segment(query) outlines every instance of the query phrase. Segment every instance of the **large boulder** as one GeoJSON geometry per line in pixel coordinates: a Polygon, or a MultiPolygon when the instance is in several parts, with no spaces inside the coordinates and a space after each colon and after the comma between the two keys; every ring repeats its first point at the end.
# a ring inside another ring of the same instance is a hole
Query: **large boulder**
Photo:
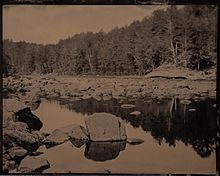
{"type": "Polygon", "coordinates": [[[126,140],[127,136],[126,137],[126,132],[125,127],[123,123],[119,118],[113,115],[105,113],[96,113],[90,116],[86,117],[85,118],[85,122],[87,130],[89,134],[89,139],[92,141],[117,141],[126,140]]]}
{"type": "Polygon", "coordinates": [[[49,161],[44,158],[37,157],[31,156],[26,156],[21,162],[19,166],[18,171],[22,172],[23,173],[28,173],[35,172],[40,173],[46,169],[50,167],[49,161]]]}
{"type": "Polygon", "coordinates": [[[29,127],[31,129],[36,130],[40,130],[43,125],[43,124],[37,116],[36,116],[32,113],[30,108],[29,107],[27,108],[22,109],[15,113],[16,116],[16,120],[22,122],[26,123],[29,127]]]}

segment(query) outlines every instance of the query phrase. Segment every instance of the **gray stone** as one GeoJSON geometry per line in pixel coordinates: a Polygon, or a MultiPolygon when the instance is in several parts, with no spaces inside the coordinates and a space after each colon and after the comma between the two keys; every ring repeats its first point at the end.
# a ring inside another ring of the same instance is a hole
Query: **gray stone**
{"type": "Polygon", "coordinates": [[[16,164],[15,161],[6,161],[3,166],[3,171],[5,172],[9,172],[10,170],[14,170],[16,168],[16,164]]]}
{"type": "Polygon", "coordinates": [[[103,100],[106,101],[111,100],[112,99],[112,95],[103,95],[103,100]]]}
{"type": "Polygon", "coordinates": [[[34,150],[39,146],[37,145],[41,142],[38,138],[37,139],[35,135],[30,132],[26,124],[21,122],[15,122],[11,123],[10,124],[6,129],[5,127],[3,131],[3,135],[4,141],[3,139],[4,145],[4,146],[8,146],[6,147],[8,148],[19,145],[20,146],[28,150],[34,150]]]}
{"type": "Polygon", "coordinates": [[[192,108],[187,111],[191,112],[195,112],[197,110],[192,108]]]}
{"type": "Polygon", "coordinates": [[[90,99],[92,96],[90,94],[86,94],[82,96],[82,99],[90,99]]]}
{"type": "Polygon", "coordinates": [[[14,159],[20,159],[26,156],[28,152],[27,150],[21,147],[17,146],[18,147],[13,147],[8,150],[8,152],[11,158],[14,159]]]}
{"type": "Polygon", "coordinates": [[[189,105],[191,102],[190,100],[181,100],[180,103],[181,104],[189,105]]]}
{"type": "Polygon", "coordinates": [[[105,113],[96,113],[92,115],[85,118],[86,127],[88,131],[90,140],[93,141],[115,141],[126,140],[127,136],[126,137],[126,132],[125,127],[122,121],[117,117],[113,115],[105,113]]]}
{"type": "Polygon", "coordinates": [[[121,108],[128,109],[136,107],[134,106],[136,105],[128,104],[123,104],[122,103],[121,108]]]}
{"type": "Polygon", "coordinates": [[[65,133],[58,129],[54,130],[44,141],[45,144],[53,145],[54,143],[54,145],[58,144],[62,144],[63,143],[69,139],[69,136],[65,133]]]}
{"type": "Polygon", "coordinates": [[[21,162],[18,169],[20,172],[25,173],[37,172],[40,173],[44,170],[50,167],[49,161],[44,158],[31,156],[26,156],[21,162]]]}
{"type": "Polygon", "coordinates": [[[139,111],[134,111],[130,113],[130,115],[134,116],[138,116],[142,113],[139,111]]]}
{"type": "Polygon", "coordinates": [[[79,87],[79,90],[82,91],[86,91],[90,89],[91,89],[91,84],[84,82],[85,83],[81,83],[79,87]]]}
{"type": "Polygon", "coordinates": [[[70,125],[69,125],[65,127],[60,128],[58,129],[68,135],[71,139],[87,140],[90,138],[88,138],[88,134],[87,130],[83,127],[79,125],[74,124],[70,125]]]}
{"type": "Polygon", "coordinates": [[[127,140],[127,144],[128,143],[132,145],[135,145],[140,144],[144,142],[142,139],[136,138],[128,138],[127,140]]]}

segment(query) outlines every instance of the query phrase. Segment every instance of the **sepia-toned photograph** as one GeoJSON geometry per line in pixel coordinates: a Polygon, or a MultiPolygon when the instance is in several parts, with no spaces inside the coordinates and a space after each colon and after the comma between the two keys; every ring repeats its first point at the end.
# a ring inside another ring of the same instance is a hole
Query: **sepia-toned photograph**
{"type": "Polygon", "coordinates": [[[2,165],[4,174],[43,174],[60,173],[124,174],[201,174],[216,175],[216,118],[217,114],[216,89],[217,55],[217,17],[218,7],[214,5],[105,5],[19,5],[2,5],[2,34],[3,38],[2,79],[3,116],[2,165]]]}

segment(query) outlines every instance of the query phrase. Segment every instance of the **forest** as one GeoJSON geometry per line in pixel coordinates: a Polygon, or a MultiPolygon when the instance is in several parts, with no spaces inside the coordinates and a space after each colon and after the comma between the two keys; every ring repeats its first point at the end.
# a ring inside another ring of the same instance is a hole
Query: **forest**
{"type": "Polygon", "coordinates": [[[76,75],[145,75],[161,65],[166,64],[171,64],[177,67],[184,67],[199,71],[208,69],[216,64],[217,60],[216,54],[217,54],[216,38],[217,28],[217,7],[213,5],[191,5],[179,6],[171,5],[165,9],[155,10],[150,17],[146,17],[140,21],[133,21],[130,25],[120,28],[116,27],[107,33],[101,29],[96,33],[90,32],[77,34],[69,38],[60,40],[57,44],[51,44],[45,45],[25,42],[25,41],[14,42],[10,39],[3,40],[3,75],[22,74],[45,74],[76,75]]]}

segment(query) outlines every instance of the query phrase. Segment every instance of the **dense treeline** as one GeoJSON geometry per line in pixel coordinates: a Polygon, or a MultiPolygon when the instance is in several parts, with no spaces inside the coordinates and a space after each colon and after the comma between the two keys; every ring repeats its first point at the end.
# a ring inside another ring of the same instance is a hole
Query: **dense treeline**
{"type": "Polygon", "coordinates": [[[150,18],[145,18],[141,21],[135,21],[128,26],[120,28],[117,27],[107,33],[101,31],[97,33],[87,32],[89,33],[81,33],[64,40],[60,40],[57,44],[41,45],[24,42],[15,42],[8,40],[3,40],[3,50],[4,72],[7,73],[27,74],[36,73],[44,74],[49,73],[68,74],[72,75],[83,74],[112,75],[143,75],[151,71],[162,64],[168,63],[173,64],[177,67],[181,66],[197,70],[202,70],[207,69],[216,63],[216,28],[217,24],[216,13],[217,13],[216,6],[208,5],[185,6],[181,8],[177,8],[177,6],[171,6],[167,9],[154,11],[150,18]]]}

